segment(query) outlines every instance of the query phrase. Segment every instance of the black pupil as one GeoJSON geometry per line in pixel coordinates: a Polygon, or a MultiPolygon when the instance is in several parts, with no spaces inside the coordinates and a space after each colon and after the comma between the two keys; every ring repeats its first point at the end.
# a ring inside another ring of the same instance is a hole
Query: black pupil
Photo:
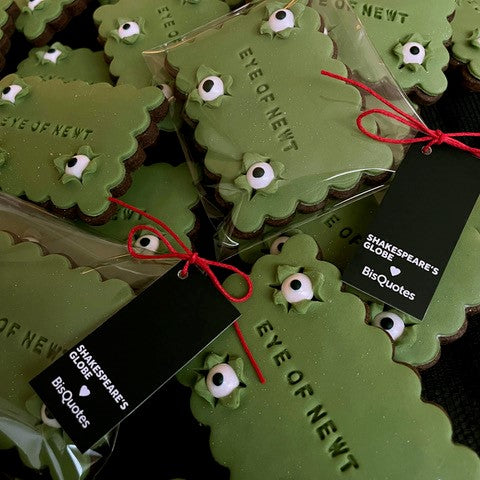
{"type": "Polygon", "coordinates": [[[208,79],[203,83],[203,87],[202,87],[205,92],[210,92],[214,85],[214,81],[210,79],[208,79]]]}
{"type": "Polygon", "coordinates": [[[281,252],[285,244],[285,241],[282,242],[277,245],[277,248],[280,253],[281,252]]]}
{"type": "Polygon", "coordinates": [[[150,243],[150,239],[145,237],[143,238],[141,238],[139,242],[142,247],[147,247],[150,243]]]}
{"type": "Polygon", "coordinates": [[[77,160],[76,158],[72,158],[67,162],[67,166],[71,168],[72,168],[77,164],[77,160]]]}
{"type": "Polygon", "coordinates": [[[7,88],[4,88],[2,93],[4,94],[8,94],[9,93],[11,89],[10,87],[5,87],[7,88]]]}
{"type": "Polygon", "coordinates": [[[276,19],[281,20],[285,19],[287,15],[287,13],[283,10],[279,10],[281,11],[276,12],[275,17],[276,19]]]}
{"type": "Polygon", "coordinates": [[[388,317],[384,317],[380,322],[381,327],[385,330],[390,330],[394,325],[394,321],[390,318],[388,317]]]}
{"type": "Polygon", "coordinates": [[[129,23],[125,23],[122,27],[124,30],[128,30],[129,29],[131,25],[129,23]]]}
{"type": "Polygon", "coordinates": [[[50,419],[52,420],[55,419],[53,415],[51,413],[46,407],[45,409],[45,416],[50,419]]]}
{"type": "Polygon", "coordinates": [[[214,374],[212,378],[212,381],[215,386],[221,386],[223,383],[224,379],[223,374],[217,372],[217,373],[214,374]]]}
{"type": "Polygon", "coordinates": [[[46,52],[50,54],[55,53],[55,49],[53,48],[49,48],[51,49],[47,49],[49,50],[46,52]]]}
{"type": "Polygon", "coordinates": [[[264,169],[260,167],[255,167],[252,172],[253,177],[256,178],[262,178],[265,173],[264,169]]]}
{"type": "Polygon", "coordinates": [[[294,290],[299,290],[302,286],[301,280],[295,279],[290,282],[290,287],[294,290]]]}
{"type": "Polygon", "coordinates": [[[420,52],[420,48],[417,46],[412,46],[410,49],[410,53],[413,55],[418,55],[420,52]]]}

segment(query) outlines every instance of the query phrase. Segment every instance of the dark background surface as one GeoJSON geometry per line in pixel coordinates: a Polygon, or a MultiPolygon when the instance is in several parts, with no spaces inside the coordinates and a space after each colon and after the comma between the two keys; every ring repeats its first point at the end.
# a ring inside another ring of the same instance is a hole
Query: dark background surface
{"type": "MultiPolygon", "coordinates": [[[[209,450],[207,427],[199,425],[190,414],[189,405],[190,390],[180,386],[176,381],[171,381],[122,424],[119,430],[115,448],[109,460],[98,473],[98,480],[112,480],[125,477],[125,466],[135,467],[136,478],[154,478],[161,480],[180,478],[191,480],[211,479],[216,480],[228,479],[228,471],[213,460],[209,450]]],[[[461,339],[443,346],[440,359],[436,365],[421,374],[423,386],[422,396],[424,400],[434,402],[447,411],[452,421],[454,441],[464,444],[480,453],[480,316],[471,317],[466,332],[461,339]]],[[[464,92],[454,72],[449,72],[450,83],[448,91],[436,105],[422,109],[422,116],[431,128],[439,128],[446,132],[465,131],[480,131],[480,94],[464,92]]],[[[86,47],[98,50],[99,46],[96,39],[97,32],[91,20],[93,10],[98,5],[94,1],[85,13],[72,21],[67,31],[56,35],[54,39],[75,48],[86,47]]],[[[0,456],[0,478],[10,478],[14,475],[23,478],[39,478],[22,466],[14,452],[2,452],[0,456]]],[[[11,51],[7,58],[7,66],[3,73],[14,72],[19,61],[25,58],[30,47],[21,35],[15,34],[11,51]]],[[[170,138],[152,153],[157,161],[162,153],[171,160],[180,154],[174,139],[170,138]]],[[[480,146],[479,140],[469,142],[476,146],[480,146]]],[[[48,478],[47,474],[40,478],[48,478]]]]}

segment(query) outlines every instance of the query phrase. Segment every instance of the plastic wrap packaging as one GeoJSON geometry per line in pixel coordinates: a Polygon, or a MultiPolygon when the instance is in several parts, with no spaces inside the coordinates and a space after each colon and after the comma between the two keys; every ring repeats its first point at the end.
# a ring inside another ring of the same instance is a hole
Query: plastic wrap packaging
{"type": "Polygon", "coordinates": [[[9,468],[27,471],[29,479],[33,472],[48,473],[55,480],[81,480],[98,469],[113,447],[116,433],[111,432],[83,455],[76,447],[31,388],[28,382],[68,349],[83,338],[174,265],[175,261],[150,262],[140,263],[132,259],[125,246],[104,240],[86,233],[31,204],[0,193],[0,343],[2,347],[2,361],[0,366],[0,457],[7,474],[23,477],[22,471],[8,471],[9,468]]]}
{"type": "MultiPolygon", "coordinates": [[[[300,1],[287,3],[266,1],[247,5],[224,17],[175,41],[143,53],[157,83],[169,84],[177,99],[175,106],[176,115],[184,120],[178,132],[191,166],[202,172],[198,185],[205,208],[216,230],[215,239],[218,258],[225,258],[244,250],[254,248],[285,232],[317,219],[339,207],[347,205],[384,188],[405,154],[403,145],[391,145],[370,139],[358,130],[356,121],[359,114],[367,109],[386,108],[376,98],[352,85],[321,75],[323,70],[364,82],[399,108],[417,118],[413,107],[395,82],[369,41],[361,24],[352,10],[336,8],[334,0],[321,0],[306,5],[300,1]]],[[[377,114],[363,119],[364,126],[370,131],[382,136],[398,139],[414,136],[408,126],[377,114]]]]}

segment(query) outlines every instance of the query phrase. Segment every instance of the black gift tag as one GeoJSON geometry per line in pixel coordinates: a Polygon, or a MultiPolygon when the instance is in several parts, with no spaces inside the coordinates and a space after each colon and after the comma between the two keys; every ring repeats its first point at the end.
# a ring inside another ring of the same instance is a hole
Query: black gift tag
{"type": "Polygon", "coordinates": [[[183,280],[177,277],[179,269],[178,264],[98,328],[31,381],[31,385],[63,428],[83,453],[130,414],[239,317],[239,312],[214,286],[209,278],[194,267],[190,268],[188,278],[183,280]]]}
{"type": "Polygon", "coordinates": [[[434,146],[431,155],[423,155],[420,145],[411,147],[394,178],[366,235],[364,241],[344,273],[344,282],[418,319],[423,319],[447,264],[480,192],[480,159],[466,152],[446,146],[434,146]]]}

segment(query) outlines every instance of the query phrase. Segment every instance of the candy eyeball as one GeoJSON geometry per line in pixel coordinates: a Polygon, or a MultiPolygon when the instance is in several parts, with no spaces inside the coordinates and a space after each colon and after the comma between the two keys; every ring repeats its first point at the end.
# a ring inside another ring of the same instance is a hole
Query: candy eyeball
{"type": "Polygon", "coordinates": [[[293,14],[290,10],[286,9],[279,9],[272,13],[268,19],[268,23],[271,29],[275,33],[280,32],[289,28],[293,28],[295,24],[295,18],[293,14]]]}
{"type": "Polygon", "coordinates": [[[220,77],[216,76],[208,76],[201,81],[198,87],[198,91],[201,99],[207,102],[212,101],[225,94],[224,84],[220,77]]]}
{"type": "Polygon", "coordinates": [[[60,429],[62,427],[61,426],[56,419],[55,419],[47,408],[45,404],[42,404],[41,411],[41,418],[44,424],[48,426],[56,429],[60,429]]]}
{"type": "Polygon", "coordinates": [[[160,84],[159,87],[162,91],[166,99],[170,101],[174,97],[173,90],[170,85],[163,83],[164,84],[160,84]]]}
{"type": "Polygon", "coordinates": [[[270,247],[270,254],[275,255],[279,255],[281,252],[285,244],[290,238],[290,237],[283,235],[274,240],[270,247]]]}
{"type": "Polygon", "coordinates": [[[426,52],[425,47],[421,44],[417,42],[409,42],[404,45],[402,49],[403,61],[404,64],[417,64],[421,65],[425,60],[426,52]]]}
{"type": "Polygon", "coordinates": [[[298,273],[289,276],[282,282],[281,291],[288,303],[293,304],[298,303],[304,300],[312,300],[314,296],[313,287],[310,279],[306,274],[298,273]]]}
{"type": "Polygon", "coordinates": [[[214,398],[222,398],[231,394],[240,384],[239,380],[236,373],[230,365],[226,363],[221,363],[210,369],[207,375],[206,380],[207,388],[214,398]]]}
{"type": "Polygon", "coordinates": [[[246,176],[248,184],[254,189],[257,190],[268,187],[272,182],[275,178],[275,174],[273,169],[269,163],[263,162],[258,162],[249,167],[246,176]]]}
{"type": "Polygon", "coordinates": [[[405,324],[399,315],[393,312],[386,311],[376,315],[371,324],[383,329],[392,339],[394,341],[398,339],[403,333],[405,328],[405,324]]]}
{"type": "Polygon", "coordinates": [[[56,64],[59,57],[62,53],[61,51],[55,48],[51,47],[43,54],[43,59],[44,59],[51,62],[52,63],[56,64]]]}
{"type": "Polygon", "coordinates": [[[120,38],[122,39],[131,37],[140,33],[140,27],[137,22],[132,21],[131,21],[123,23],[118,29],[117,32],[120,38]]]}
{"type": "Polygon", "coordinates": [[[1,95],[1,99],[9,102],[13,104],[15,104],[15,100],[18,94],[23,90],[21,86],[19,85],[14,84],[9,86],[8,86],[3,89],[1,95]]]}
{"type": "Polygon", "coordinates": [[[150,235],[144,235],[138,238],[135,242],[134,246],[138,248],[141,248],[154,252],[158,251],[160,244],[160,240],[157,236],[149,234],[150,235]]]}
{"type": "Polygon", "coordinates": [[[79,154],[74,156],[67,161],[65,165],[65,174],[71,175],[77,177],[75,178],[81,179],[84,171],[90,163],[90,160],[88,156],[79,154]]]}
{"type": "Polygon", "coordinates": [[[29,9],[33,11],[38,5],[44,1],[45,0],[29,0],[27,5],[29,9]]]}

